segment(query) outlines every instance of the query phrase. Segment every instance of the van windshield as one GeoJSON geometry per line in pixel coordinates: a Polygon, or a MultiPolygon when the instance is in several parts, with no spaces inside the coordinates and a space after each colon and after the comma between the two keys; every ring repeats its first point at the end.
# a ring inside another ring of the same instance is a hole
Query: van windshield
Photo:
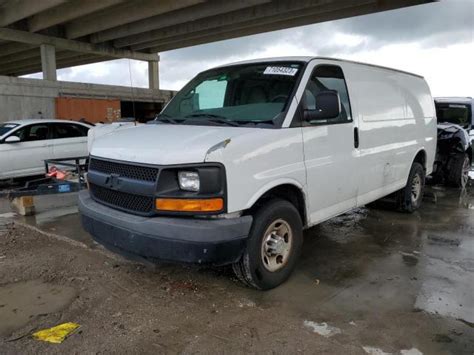
{"type": "Polygon", "coordinates": [[[289,104],[293,90],[302,70],[302,63],[294,62],[280,62],[276,63],[260,63],[230,66],[211,70],[201,73],[185,86],[171,101],[155,120],[169,123],[246,126],[273,126],[282,123],[283,113],[289,104]]]}
{"type": "Polygon", "coordinates": [[[13,129],[18,126],[18,124],[8,123],[2,123],[4,124],[0,124],[0,137],[1,137],[13,129]]]}
{"type": "Polygon", "coordinates": [[[464,104],[445,104],[437,103],[436,106],[437,121],[440,123],[451,123],[456,124],[460,126],[465,127],[469,126],[472,113],[470,105],[464,104]]]}

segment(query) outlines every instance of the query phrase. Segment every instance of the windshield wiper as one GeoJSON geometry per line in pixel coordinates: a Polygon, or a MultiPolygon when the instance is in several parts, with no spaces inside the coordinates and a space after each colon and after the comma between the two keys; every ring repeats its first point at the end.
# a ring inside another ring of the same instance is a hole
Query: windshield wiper
{"type": "Polygon", "coordinates": [[[239,125],[238,123],[232,120],[230,120],[223,116],[213,114],[205,113],[195,113],[197,114],[192,114],[185,116],[186,118],[203,117],[207,118],[207,121],[212,122],[221,123],[229,125],[238,127],[239,125]]]}
{"type": "Polygon", "coordinates": [[[161,114],[157,116],[156,117],[154,121],[162,122],[166,122],[174,124],[178,124],[181,123],[177,121],[170,116],[166,114],[161,114]]]}

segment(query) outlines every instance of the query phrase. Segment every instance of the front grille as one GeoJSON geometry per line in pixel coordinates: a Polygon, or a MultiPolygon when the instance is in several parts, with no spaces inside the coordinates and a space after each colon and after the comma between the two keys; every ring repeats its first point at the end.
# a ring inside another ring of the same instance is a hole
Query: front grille
{"type": "Polygon", "coordinates": [[[117,174],[121,176],[137,180],[147,181],[154,182],[156,181],[159,169],[157,168],[116,162],[92,158],[91,157],[89,168],[89,170],[103,173],[108,174],[117,174]]]}
{"type": "Polygon", "coordinates": [[[111,190],[94,184],[90,184],[90,191],[93,197],[98,200],[107,204],[121,208],[129,211],[138,213],[145,214],[149,213],[153,211],[154,202],[154,198],[150,196],[144,196],[136,195],[118,191],[111,190]]]}

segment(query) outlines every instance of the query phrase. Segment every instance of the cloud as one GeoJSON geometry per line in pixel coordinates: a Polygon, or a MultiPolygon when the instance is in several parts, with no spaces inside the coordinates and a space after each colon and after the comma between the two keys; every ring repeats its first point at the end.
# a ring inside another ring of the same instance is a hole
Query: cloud
{"type": "Polygon", "coordinates": [[[448,45],[454,42],[472,42],[474,17],[474,0],[446,0],[439,2],[416,6],[404,9],[374,14],[367,16],[357,17],[338,22],[338,27],[341,32],[367,36],[371,45],[379,47],[386,44],[405,43],[417,42],[423,46],[437,47],[448,45]]]}

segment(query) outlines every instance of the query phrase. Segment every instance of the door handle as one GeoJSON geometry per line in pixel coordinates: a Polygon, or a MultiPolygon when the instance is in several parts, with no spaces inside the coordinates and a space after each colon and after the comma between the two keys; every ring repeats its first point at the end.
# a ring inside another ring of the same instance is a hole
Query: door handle
{"type": "Polygon", "coordinates": [[[354,127],[354,146],[355,148],[359,148],[359,134],[358,127],[354,127]]]}

